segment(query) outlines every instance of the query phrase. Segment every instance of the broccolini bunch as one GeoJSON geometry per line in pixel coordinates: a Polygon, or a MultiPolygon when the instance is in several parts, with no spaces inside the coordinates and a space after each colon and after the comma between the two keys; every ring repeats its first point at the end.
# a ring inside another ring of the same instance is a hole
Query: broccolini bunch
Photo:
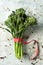
{"type": "MultiPolygon", "coordinates": [[[[26,15],[26,11],[22,8],[17,9],[16,11],[12,11],[12,13],[7,17],[9,18],[5,21],[5,25],[8,27],[8,31],[12,34],[13,38],[23,38],[24,33],[27,27],[31,25],[34,25],[36,23],[36,19],[33,17],[28,16],[26,15]]],[[[14,42],[15,54],[18,59],[22,58],[23,55],[22,42],[14,42]]]]}

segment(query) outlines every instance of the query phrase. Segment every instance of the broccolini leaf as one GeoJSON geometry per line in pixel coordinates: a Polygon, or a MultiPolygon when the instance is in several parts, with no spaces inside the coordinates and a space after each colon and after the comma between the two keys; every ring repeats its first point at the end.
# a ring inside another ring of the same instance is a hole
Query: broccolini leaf
{"type": "Polygon", "coordinates": [[[36,19],[33,17],[27,16],[25,12],[27,12],[22,8],[17,9],[16,11],[12,11],[12,13],[7,17],[9,18],[5,21],[5,25],[9,28],[9,32],[10,30],[13,37],[17,37],[18,36],[19,37],[21,37],[22,36],[21,31],[23,34],[23,30],[24,32],[26,28],[30,25],[36,24],[36,19]],[[20,35],[21,36],[19,36],[19,35],[20,35]],[[17,36],[16,36],[16,35],[17,35],[17,36]]]}

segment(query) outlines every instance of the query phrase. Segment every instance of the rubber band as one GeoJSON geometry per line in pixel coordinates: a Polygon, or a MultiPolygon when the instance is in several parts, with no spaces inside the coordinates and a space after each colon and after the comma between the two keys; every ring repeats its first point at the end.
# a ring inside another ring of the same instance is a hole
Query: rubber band
{"type": "Polygon", "coordinates": [[[34,53],[30,58],[32,60],[38,56],[39,52],[39,50],[37,49],[39,49],[38,45],[38,41],[34,40],[28,41],[30,42],[25,41],[21,38],[14,38],[14,42],[22,42],[24,44],[29,44],[34,41],[35,45],[36,44],[35,48],[35,52],[34,53]]]}

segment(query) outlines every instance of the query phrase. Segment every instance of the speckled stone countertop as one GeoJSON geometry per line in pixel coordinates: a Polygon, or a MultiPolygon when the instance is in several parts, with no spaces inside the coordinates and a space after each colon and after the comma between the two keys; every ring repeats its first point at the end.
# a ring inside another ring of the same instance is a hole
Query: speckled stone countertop
{"type": "Polygon", "coordinates": [[[0,0],[0,65],[43,65],[43,0],[0,0]],[[22,58],[24,59],[19,60],[15,57],[14,52],[14,44],[13,39],[10,33],[3,29],[4,28],[7,26],[4,25],[4,21],[6,20],[8,16],[13,10],[17,9],[18,8],[24,8],[26,11],[26,13],[32,16],[35,16],[37,20],[37,25],[36,25],[32,27],[30,27],[26,30],[25,35],[30,35],[30,37],[26,40],[28,41],[32,39],[35,39],[39,41],[39,52],[40,50],[39,55],[35,60],[29,60],[29,58],[34,51],[34,46],[35,45],[31,44],[24,46],[24,51],[28,50],[27,51],[27,54],[29,55],[26,55],[22,58]],[[30,32],[29,33],[29,31],[30,31],[30,32]],[[3,28],[2,28],[2,27],[3,27],[3,28]]]}

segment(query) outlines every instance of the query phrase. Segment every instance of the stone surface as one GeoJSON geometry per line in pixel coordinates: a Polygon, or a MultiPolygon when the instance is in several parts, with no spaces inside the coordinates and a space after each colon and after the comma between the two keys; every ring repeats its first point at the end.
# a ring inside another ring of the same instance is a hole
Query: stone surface
{"type": "Polygon", "coordinates": [[[43,65],[43,0],[0,0],[0,57],[1,57],[0,60],[0,65],[43,65]],[[7,18],[10,13],[14,10],[18,8],[21,8],[22,7],[26,10],[26,14],[28,14],[32,16],[35,16],[37,20],[37,23],[38,25],[31,27],[26,30],[25,35],[30,35],[30,37],[26,40],[28,41],[32,39],[35,39],[39,41],[39,45],[40,51],[39,55],[36,60],[29,60],[29,58],[34,51],[34,45],[32,44],[26,45],[26,48],[24,45],[24,51],[28,50],[27,51],[27,54],[29,55],[26,55],[22,58],[24,59],[19,60],[15,57],[14,52],[14,44],[11,34],[3,29],[1,27],[6,27],[4,24],[4,22],[7,18]],[[4,56],[4,60],[3,58],[4,56]],[[30,32],[29,33],[29,31],[30,31],[30,32]]]}

